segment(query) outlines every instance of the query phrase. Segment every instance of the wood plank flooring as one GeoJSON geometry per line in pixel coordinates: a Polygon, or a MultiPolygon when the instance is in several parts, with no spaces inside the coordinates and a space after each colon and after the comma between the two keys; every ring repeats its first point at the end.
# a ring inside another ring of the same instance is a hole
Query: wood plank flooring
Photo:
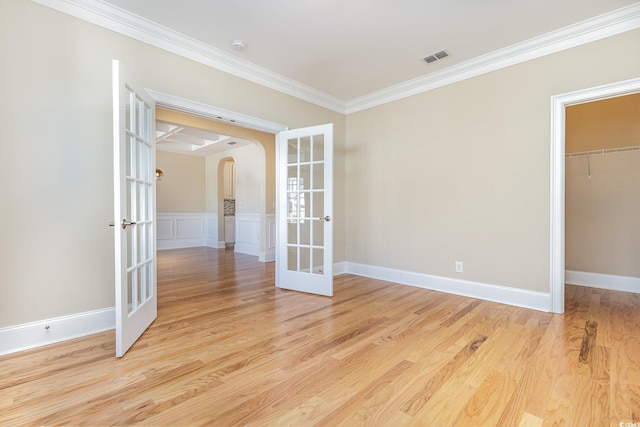
{"type": "Polygon", "coordinates": [[[159,252],[159,317],[122,359],[115,359],[113,331],[0,357],[0,426],[55,425],[359,426],[423,425],[428,426],[581,426],[640,426],[640,295],[571,286],[566,289],[566,315],[560,316],[349,275],[336,276],[333,299],[282,290],[273,287],[274,265],[226,250],[194,248],[159,252]]]}

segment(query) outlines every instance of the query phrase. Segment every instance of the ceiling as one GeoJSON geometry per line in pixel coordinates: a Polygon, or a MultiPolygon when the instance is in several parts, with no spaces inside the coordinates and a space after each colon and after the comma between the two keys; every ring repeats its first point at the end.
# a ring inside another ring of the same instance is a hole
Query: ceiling
{"type": "Polygon", "coordinates": [[[241,147],[251,144],[250,141],[224,135],[205,130],[164,121],[156,121],[156,146],[158,150],[203,157],[241,147]]]}
{"type": "Polygon", "coordinates": [[[421,78],[477,59],[623,7],[640,4],[632,0],[338,0],[159,0],[106,0],[106,2],[144,19],[145,24],[159,24],[215,49],[217,54],[248,66],[251,72],[265,72],[291,80],[340,102],[348,102],[417,78],[421,78]],[[445,49],[450,56],[429,64],[422,58],[445,49]],[[232,41],[240,39],[247,43],[244,51],[233,50],[232,41]]]}

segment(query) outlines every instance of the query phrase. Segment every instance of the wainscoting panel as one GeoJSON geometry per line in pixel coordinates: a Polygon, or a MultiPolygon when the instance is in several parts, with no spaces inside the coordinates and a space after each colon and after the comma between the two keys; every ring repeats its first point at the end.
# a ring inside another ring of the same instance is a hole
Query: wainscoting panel
{"type": "Polygon", "coordinates": [[[260,246],[261,214],[240,213],[236,213],[236,229],[235,252],[257,256],[260,256],[260,246]]]}
{"type": "Polygon", "coordinates": [[[207,229],[207,218],[206,214],[200,213],[157,213],[157,246],[158,250],[205,246],[206,238],[205,232],[207,229]]]}
{"type": "Polygon", "coordinates": [[[265,239],[266,241],[264,249],[260,251],[259,260],[262,262],[268,262],[275,261],[276,233],[276,216],[273,214],[265,215],[265,224],[263,228],[266,234],[265,239]]]}
{"type": "Polygon", "coordinates": [[[156,221],[157,225],[157,240],[170,240],[174,238],[173,225],[173,220],[166,218],[160,218],[158,213],[158,217],[156,221]]]}
{"type": "Polygon", "coordinates": [[[206,215],[206,240],[205,244],[207,247],[218,248],[225,248],[225,243],[223,238],[221,242],[219,239],[218,232],[218,213],[210,213],[206,215]]]}

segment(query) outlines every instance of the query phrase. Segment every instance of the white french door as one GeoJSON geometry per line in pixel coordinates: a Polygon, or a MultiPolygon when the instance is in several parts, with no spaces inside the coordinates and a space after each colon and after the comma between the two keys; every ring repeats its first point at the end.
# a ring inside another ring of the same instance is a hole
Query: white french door
{"type": "Polygon", "coordinates": [[[278,168],[277,258],[276,285],[281,288],[329,296],[333,296],[332,254],[333,242],[332,212],[333,166],[333,124],[327,124],[306,128],[289,130],[279,133],[277,146],[278,168]]]}
{"type": "Polygon", "coordinates": [[[155,227],[155,151],[154,147],[155,133],[155,102],[145,91],[135,87],[120,65],[118,60],[113,60],[114,154],[114,207],[115,261],[116,356],[121,358],[157,316],[157,295],[155,227]]]}

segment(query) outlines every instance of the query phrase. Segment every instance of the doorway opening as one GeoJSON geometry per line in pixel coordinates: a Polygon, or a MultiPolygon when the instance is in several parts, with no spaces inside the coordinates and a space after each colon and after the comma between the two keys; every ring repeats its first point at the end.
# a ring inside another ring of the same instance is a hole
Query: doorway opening
{"type": "MultiPolygon", "coordinates": [[[[287,128],[286,126],[153,91],[148,91],[155,98],[158,109],[157,119],[166,119],[179,120],[181,124],[210,130],[230,137],[222,145],[225,149],[206,157],[206,182],[210,184],[207,190],[205,216],[203,229],[206,234],[204,246],[219,248],[225,248],[224,197],[224,187],[219,188],[225,171],[219,166],[224,164],[223,159],[234,159],[233,170],[234,179],[232,196],[235,201],[235,233],[234,246],[236,252],[258,256],[261,262],[275,261],[275,173],[276,165],[275,144],[276,134],[287,128]]],[[[211,149],[216,150],[213,143],[211,149]]],[[[167,177],[169,171],[164,171],[167,177]]]]}
{"type": "Polygon", "coordinates": [[[218,229],[223,237],[224,243],[224,247],[234,247],[236,239],[236,226],[235,222],[236,210],[236,191],[235,162],[233,157],[228,157],[221,159],[218,163],[217,183],[218,185],[218,212],[222,212],[224,220],[222,230],[218,229]]]}
{"type": "Polygon", "coordinates": [[[565,129],[566,107],[573,105],[636,93],[640,92],[640,78],[582,90],[552,97],[551,135],[550,202],[550,291],[551,301],[550,312],[564,314],[565,270],[565,129]]]}

